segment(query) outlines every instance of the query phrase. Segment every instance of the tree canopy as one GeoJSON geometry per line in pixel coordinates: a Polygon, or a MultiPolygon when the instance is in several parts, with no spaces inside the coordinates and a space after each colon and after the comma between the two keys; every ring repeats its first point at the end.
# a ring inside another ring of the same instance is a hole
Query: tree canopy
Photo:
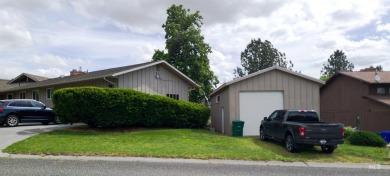
{"type": "Polygon", "coordinates": [[[247,74],[250,74],[263,69],[277,65],[278,66],[290,69],[291,70],[294,64],[289,60],[286,59],[286,55],[284,53],[280,52],[273,46],[271,42],[267,40],[263,41],[259,38],[257,39],[252,39],[243,52],[241,52],[241,65],[243,68],[238,67],[234,69],[234,73],[235,77],[241,77],[247,74]]]}
{"type": "Polygon", "coordinates": [[[336,50],[329,58],[327,61],[329,62],[325,64],[323,64],[323,67],[321,71],[321,75],[329,78],[335,74],[336,72],[343,71],[352,71],[354,68],[354,64],[350,62],[347,60],[347,56],[345,54],[342,50],[336,50]]]}
{"type": "Polygon", "coordinates": [[[213,89],[213,84],[215,87],[218,83],[218,79],[210,69],[208,54],[212,52],[210,45],[204,42],[204,38],[201,34],[202,18],[198,11],[191,13],[189,9],[184,9],[182,5],[173,5],[167,9],[168,16],[165,23],[161,26],[165,29],[166,48],[165,46],[166,52],[162,50],[155,50],[153,57],[153,61],[161,60],[165,60],[197,83],[202,87],[190,91],[190,101],[198,102],[204,98],[209,96],[213,89]]]}

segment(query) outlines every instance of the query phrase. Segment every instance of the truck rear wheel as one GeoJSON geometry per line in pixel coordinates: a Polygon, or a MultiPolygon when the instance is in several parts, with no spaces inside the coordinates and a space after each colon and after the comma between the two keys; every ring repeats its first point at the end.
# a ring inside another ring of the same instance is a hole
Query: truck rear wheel
{"type": "Polygon", "coordinates": [[[293,135],[287,135],[285,142],[285,146],[287,151],[293,153],[297,151],[296,145],[293,137],[291,136],[293,135]]]}
{"type": "Polygon", "coordinates": [[[321,146],[322,152],[325,153],[330,154],[334,152],[335,148],[335,146],[321,146]]]}

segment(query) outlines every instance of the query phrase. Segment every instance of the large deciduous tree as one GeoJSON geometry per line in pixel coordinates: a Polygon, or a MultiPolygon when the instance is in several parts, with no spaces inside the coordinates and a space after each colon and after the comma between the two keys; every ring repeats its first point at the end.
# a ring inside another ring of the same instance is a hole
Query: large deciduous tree
{"type": "Polygon", "coordinates": [[[345,54],[342,50],[336,50],[329,58],[327,64],[323,64],[323,67],[321,71],[321,75],[329,78],[335,74],[336,72],[343,71],[352,71],[354,68],[354,64],[350,62],[347,60],[347,56],[345,54]]]}
{"type": "Polygon", "coordinates": [[[165,23],[162,27],[165,29],[166,48],[165,46],[166,52],[162,50],[156,50],[152,58],[154,61],[161,60],[165,60],[197,83],[202,87],[192,90],[191,90],[189,99],[194,102],[198,102],[204,98],[209,96],[213,89],[213,84],[215,87],[218,83],[218,79],[210,69],[210,65],[208,57],[208,54],[212,52],[210,45],[204,42],[204,38],[201,34],[202,18],[198,11],[191,13],[189,9],[184,9],[182,5],[172,5],[167,11],[168,16],[165,23]]]}
{"type": "Polygon", "coordinates": [[[250,74],[263,69],[274,66],[278,66],[290,69],[291,70],[294,64],[289,60],[286,59],[286,55],[284,53],[280,52],[272,45],[270,41],[267,40],[263,41],[259,38],[257,39],[252,39],[243,52],[241,52],[241,64],[243,68],[237,67],[237,69],[234,69],[234,73],[235,77],[241,77],[247,74],[250,74]]]}

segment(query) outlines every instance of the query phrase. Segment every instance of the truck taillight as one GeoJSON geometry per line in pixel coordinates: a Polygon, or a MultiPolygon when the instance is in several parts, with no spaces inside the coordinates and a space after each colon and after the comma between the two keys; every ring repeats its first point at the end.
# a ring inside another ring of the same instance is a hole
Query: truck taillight
{"type": "Polygon", "coordinates": [[[305,136],[305,133],[306,131],[304,127],[300,127],[299,130],[300,137],[301,136],[305,136]]]}
{"type": "Polygon", "coordinates": [[[0,113],[3,112],[3,108],[0,108],[0,113]]]}
{"type": "Polygon", "coordinates": [[[343,127],[342,129],[342,137],[344,137],[345,133],[345,129],[343,127]]]}

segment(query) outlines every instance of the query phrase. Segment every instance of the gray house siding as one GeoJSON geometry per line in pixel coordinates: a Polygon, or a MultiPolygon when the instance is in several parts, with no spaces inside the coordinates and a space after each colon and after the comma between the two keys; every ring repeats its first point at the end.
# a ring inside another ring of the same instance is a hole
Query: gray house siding
{"type": "MultiPolygon", "coordinates": [[[[103,79],[97,79],[93,80],[90,80],[86,81],[63,84],[59,85],[42,87],[16,91],[4,93],[7,94],[13,94],[13,99],[17,99],[21,98],[19,96],[20,92],[25,92],[26,94],[25,98],[28,99],[32,99],[32,92],[36,90],[39,91],[39,100],[43,103],[48,107],[53,107],[53,104],[51,99],[47,99],[47,89],[52,89],[53,93],[56,90],[63,88],[72,87],[92,86],[99,87],[103,87],[108,88],[111,83],[110,83],[103,79]]],[[[118,80],[110,78],[112,79],[106,79],[117,84],[118,80]]]]}
{"type": "Polygon", "coordinates": [[[211,98],[211,125],[217,132],[226,133],[230,134],[231,129],[230,128],[230,121],[231,123],[229,112],[229,88],[228,88],[224,90],[223,90],[218,94],[217,94],[211,98]],[[222,126],[222,108],[224,111],[224,123],[222,126]],[[217,104],[217,99],[218,95],[220,98],[220,100],[217,104]],[[223,125],[224,126],[224,130],[222,130],[223,125]]]}
{"type": "MultiPolygon", "coordinates": [[[[220,104],[212,104],[212,120],[216,120],[216,123],[212,122],[212,126],[218,131],[221,132],[219,124],[220,116],[220,106],[229,107],[225,109],[225,134],[231,134],[231,125],[233,120],[240,120],[240,108],[239,99],[240,92],[247,92],[252,91],[256,92],[269,91],[279,91],[283,92],[283,105],[285,109],[303,109],[314,110],[320,113],[320,91],[321,83],[308,79],[276,69],[274,69],[237,82],[232,83],[215,93],[213,93],[211,97],[214,103],[217,96],[221,95],[221,100],[220,104]]],[[[268,101],[266,100],[258,100],[261,101],[268,101]]]]}
{"type": "Polygon", "coordinates": [[[183,100],[188,101],[189,99],[189,95],[188,91],[190,87],[186,81],[179,77],[174,74],[162,65],[156,65],[139,70],[131,72],[118,76],[118,88],[129,88],[151,94],[159,94],[165,96],[168,94],[179,94],[179,100],[183,100]],[[157,72],[159,74],[159,78],[156,77],[157,72]]]}

